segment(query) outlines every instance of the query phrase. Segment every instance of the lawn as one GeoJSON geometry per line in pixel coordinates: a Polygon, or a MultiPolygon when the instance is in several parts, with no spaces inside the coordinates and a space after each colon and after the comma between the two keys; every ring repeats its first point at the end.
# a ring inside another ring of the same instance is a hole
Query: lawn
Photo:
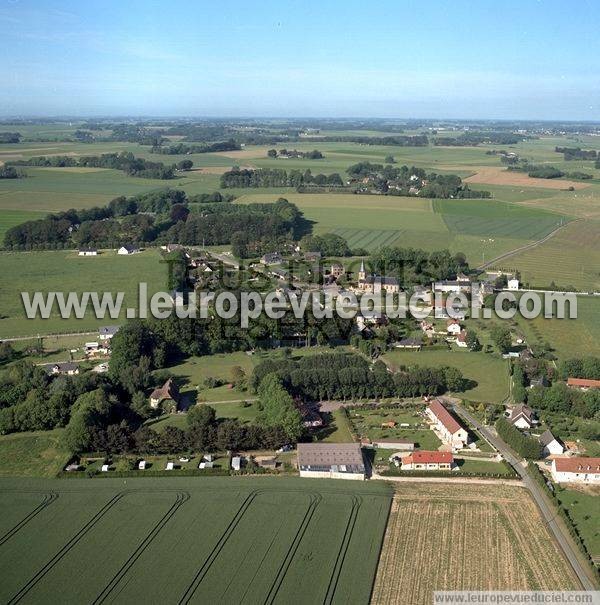
{"type": "Polygon", "coordinates": [[[354,441],[352,436],[351,429],[348,418],[342,409],[338,409],[330,413],[327,426],[316,433],[317,437],[320,440],[333,443],[350,443],[354,441]]]}
{"type": "Polygon", "coordinates": [[[305,480],[297,478],[146,478],[122,480],[113,479],[31,480],[2,480],[0,487],[3,515],[0,524],[0,535],[7,537],[0,546],[0,564],[3,570],[0,594],[2,603],[25,598],[30,603],[60,602],[64,604],[107,601],[118,603],[165,602],[290,603],[368,603],[371,591],[391,500],[390,488],[383,484],[305,480]]]}
{"type": "Polygon", "coordinates": [[[423,349],[419,352],[391,351],[386,353],[383,358],[393,369],[403,365],[415,365],[435,367],[446,366],[454,367],[460,370],[464,377],[477,383],[475,387],[457,395],[471,400],[495,403],[501,403],[508,395],[508,363],[497,355],[480,352],[473,352],[457,350],[431,350],[423,349]]]}
{"type": "Polygon", "coordinates": [[[558,486],[556,494],[557,498],[561,505],[567,512],[578,532],[591,556],[597,560],[600,558],[600,528],[598,524],[600,517],[600,491],[596,488],[589,488],[585,491],[577,489],[566,489],[558,486]]]}
{"type": "Polygon", "coordinates": [[[60,441],[63,429],[57,429],[50,431],[41,431],[21,433],[0,436],[0,477],[16,476],[47,477],[54,477],[64,466],[68,461],[70,454],[60,446],[60,441]]]}
{"type": "Polygon", "coordinates": [[[511,468],[505,464],[507,463],[492,461],[494,460],[477,459],[455,458],[455,462],[458,467],[458,472],[467,473],[485,473],[507,475],[512,475],[511,468]]]}
{"type": "Polygon", "coordinates": [[[79,257],[75,251],[17,252],[0,252],[0,272],[3,277],[3,286],[0,292],[0,337],[23,336],[54,333],[98,330],[99,326],[118,322],[124,319],[127,305],[137,307],[138,282],[147,282],[149,294],[164,289],[166,280],[166,269],[161,263],[157,249],[149,249],[144,252],[131,256],[119,256],[113,251],[105,251],[95,257],[79,257]],[[101,297],[103,292],[124,292],[125,296],[119,320],[112,320],[108,317],[96,320],[90,307],[82,320],[75,317],[63,320],[55,308],[48,319],[26,319],[21,297],[22,290],[32,294],[38,291],[46,294],[51,291],[60,291],[66,295],[70,292],[97,291],[101,297]]]}

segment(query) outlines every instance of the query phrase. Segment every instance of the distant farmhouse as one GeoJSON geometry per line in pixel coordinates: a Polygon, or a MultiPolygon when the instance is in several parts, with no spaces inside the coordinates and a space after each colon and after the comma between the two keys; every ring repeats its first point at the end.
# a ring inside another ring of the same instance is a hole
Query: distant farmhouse
{"type": "Polygon", "coordinates": [[[130,255],[135,254],[141,252],[140,248],[135,247],[130,245],[125,245],[118,249],[117,254],[120,255],[130,255]]]}
{"type": "Polygon", "coordinates": [[[571,457],[573,458],[557,458],[552,461],[551,473],[555,482],[560,483],[573,483],[600,484],[600,458],[571,457]]]}
{"type": "Polygon", "coordinates": [[[162,387],[155,389],[150,396],[150,405],[154,410],[160,407],[165,411],[173,412],[177,410],[180,400],[180,394],[178,388],[171,378],[169,378],[162,387]]]}
{"type": "Polygon", "coordinates": [[[297,448],[297,463],[301,477],[310,477],[364,480],[366,476],[365,466],[360,445],[356,443],[329,443],[320,442],[316,443],[298,443],[297,448]]]}
{"type": "Polygon", "coordinates": [[[386,277],[375,274],[367,275],[363,260],[362,260],[361,266],[358,272],[358,279],[357,288],[360,292],[368,294],[379,294],[383,292],[392,293],[400,293],[400,286],[398,280],[394,277],[386,277]]]}
{"type": "Polygon", "coordinates": [[[451,452],[427,451],[419,450],[411,453],[403,458],[402,463],[402,470],[430,470],[434,471],[441,470],[452,470],[454,460],[451,452]]]}
{"type": "Polygon", "coordinates": [[[74,375],[79,374],[79,369],[78,364],[71,362],[58,362],[60,363],[48,364],[42,366],[48,375],[74,375]]]}
{"type": "Polygon", "coordinates": [[[568,377],[567,384],[570,387],[577,388],[581,390],[587,390],[596,388],[600,388],[600,380],[585,379],[568,377]]]}
{"type": "Polygon", "coordinates": [[[443,442],[457,449],[461,449],[465,447],[469,439],[468,431],[456,417],[444,406],[440,400],[437,399],[430,404],[426,411],[427,414],[434,424],[432,428],[437,432],[443,442]]]}
{"type": "Polygon", "coordinates": [[[273,252],[271,253],[266,253],[261,257],[260,262],[264,265],[270,265],[281,264],[284,260],[279,252],[273,252]]]}
{"type": "Polygon", "coordinates": [[[96,256],[99,254],[98,253],[97,249],[91,248],[82,248],[78,250],[78,256],[96,256]]]}

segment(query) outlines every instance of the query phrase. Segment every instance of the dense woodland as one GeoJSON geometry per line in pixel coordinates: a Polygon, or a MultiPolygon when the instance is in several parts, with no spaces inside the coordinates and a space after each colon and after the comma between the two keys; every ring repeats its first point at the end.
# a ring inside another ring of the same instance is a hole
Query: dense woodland
{"type": "Polygon", "coordinates": [[[167,145],[156,145],[151,148],[151,153],[166,155],[182,155],[191,154],[212,153],[226,151],[241,150],[241,145],[232,139],[225,141],[201,144],[194,144],[182,143],[167,145]]]}
{"type": "Polygon", "coordinates": [[[335,173],[328,175],[321,174],[313,175],[310,169],[304,171],[296,170],[287,171],[283,169],[242,169],[235,167],[221,176],[220,182],[221,188],[243,188],[290,187],[299,188],[306,185],[333,187],[342,187],[344,183],[339,174],[335,173]]]}

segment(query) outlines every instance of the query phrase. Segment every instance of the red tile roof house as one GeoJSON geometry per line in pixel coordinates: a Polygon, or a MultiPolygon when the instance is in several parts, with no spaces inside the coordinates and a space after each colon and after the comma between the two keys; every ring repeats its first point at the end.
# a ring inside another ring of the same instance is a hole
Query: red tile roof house
{"type": "Polygon", "coordinates": [[[551,473],[555,482],[560,483],[575,483],[600,484],[600,458],[574,457],[569,458],[555,458],[552,462],[551,473]]]}
{"type": "Polygon", "coordinates": [[[440,400],[435,399],[426,410],[427,414],[434,424],[432,427],[438,434],[442,441],[450,445],[454,448],[461,449],[468,443],[469,437],[467,429],[447,410],[440,400]]]}
{"type": "Polygon", "coordinates": [[[600,388],[600,380],[585,379],[577,378],[573,378],[569,377],[566,384],[570,387],[578,388],[583,390],[587,390],[591,388],[600,388]]]}
{"type": "Polygon", "coordinates": [[[453,455],[449,452],[423,451],[415,451],[402,459],[402,470],[451,470],[454,463],[453,455]]]}
{"type": "Polygon", "coordinates": [[[180,394],[176,384],[175,384],[170,377],[161,388],[158,388],[153,391],[150,396],[150,404],[151,408],[156,409],[160,406],[165,411],[176,412],[179,405],[180,394]]]}

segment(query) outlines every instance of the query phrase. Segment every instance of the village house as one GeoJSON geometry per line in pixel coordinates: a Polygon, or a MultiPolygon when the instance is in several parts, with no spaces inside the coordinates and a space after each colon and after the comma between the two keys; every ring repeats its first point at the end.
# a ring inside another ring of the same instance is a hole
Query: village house
{"type": "Polygon", "coordinates": [[[330,269],[330,275],[334,277],[336,279],[344,275],[345,273],[344,266],[340,263],[335,262],[337,263],[332,263],[330,269]]]}
{"type": "Polygon", "coordinates": [[[439,399],[435,399],[429,406],[426,411],[427,414],[433,423],[432,429],[436,432],[442,441],[456,449],[461,449],[465,447],[469,439],[468,431],[458,420],[442,403],[439,399]]]}
{"type": "Polygon", "coordinates": [[[304,259],[308,262],[316,262],[320,261],[321,257],[321,253],[317,251],[309,251],[311,252],[306,252],[304,255],[304,259]]]}
{"type": "Polygon", "coordinates": [[[316,443],[297,443],[297,463],[301,477],[330,478],[358,480],[364,480],[366,476],[365,464],[359,443],[330,443],[318,442],[316,443]]]}
{"type": "Polygon", "coordinates": [[[261,264],[266,265],[273,265],[282,263],[284,259],[279,252],[270,252],[272,253],[267,253],[262,256],[260,260],[261,264]]]}
{"type": "Polygon", "coordinates": [[[47,364],[43,366],[44,369],[48,375],[56,375],[60,374],[69,376],[79,374],[79,368],[77,364],[72,362],[60,362],[52,364],[47,364]]]}
{"type": "Polygon", "coordinates": [[[112,338],[119,330],[120,326],[103,326],[99,328],[99,339],[103,341],[112,339],[112,338]]]}
{"type": "Polygon", "coordinates": [[[389,293],[400,293],[400,286],[398,280],[394,277],[388,277],[380,276],[375,274],[367,275],[363,260],[361,266],[358,272],[358,277],[357,288],[361,293],[372,294],[380,294],[384,292],[389,293]]]}
{"type": "Polygon", "coordinates": [[[520,284],[519,280],[515,278],[512,278],[508,280],[507,285],[507,289],[511,291],[516,291],[520,289],[520,284]]]}
{"type": "Polygon", "coordinates": [[[546,430],[539,438],[540,445],[542,446],[543,456],[560,455],[564,453],[565,448],[561,441],[554,436],[550,430],[546,430]]]}
{"type": "Polygon", "coordinates": [[[457,293],[461,292],[466,293],[470,293],[472,287],[470,281],[448,280],[443,280],[432,283],[432,288],[433,292],[439,292],[448,293],[452,292],[457,293]]]}
{"type": "Polygon", "coordinates": [[[567,385],[573,388],[577,388],[584,391],[595,388],[600,388],[600,380],[585,379],[579,378],[573,378],[569,377],[567,381],[567,385]]]}
{"type": "Polygon", "coordinates": [[[596,484],[600,483],[600,458],[573,457],[569,458],[556,458],[552,460],[551,472],[553,480],[558,483],[577,483],[596,484]]]}
{"type": "Polygon", "coordinates": [[[118,255],[130,255],[135,254],[141,252],[140,248],[135,247],[130,245],[124,245],[119,248],[117,252],[118,255]]]}
{"type": "Polygon", "coordinates": [[[508,418],[509,422],[518,428],[523,429],[530,429],[533,425],[538,423],[534,419],[534,414],[532,409],[528,406],[522,403],[513,407],[508,418]]]}
{"type": "Polygon", "coordinates": [[[461,333],[462,328],[459,320],[453,319],[451,319],[447,321],[447,325],[446,330],[449,335],[456,336],[461,333]]]}
{"type": "Polygon", "coordinates": [[[78,256],[96,256],[99,254],[98,253],[97,249],[91,248],[80,248],[78,251],[78,256]]]}
{"type": "Polygon", "coordinates": [[[404,338],[397,342],[393,345],[395,348],[417,350],[421,350],[423,344],[421,340],[414,338],[404,338]]]}
{"type": "Polygon", "coordinates": [[[446,470],[452,470],[454,460],[451,452],[427,451],[419,450],[411,453],[402,459],[402,470],[425,470],[429,471],[446,470]]]}
{"type": "Polygon", "coordinates": [[[180,399],[180,393],[176,385],[170,377],[162,387],[155,389],[150,396],[150,406],[154,409],[161,407],[164,411],[173,412],[177,411],[180,399]]]}

